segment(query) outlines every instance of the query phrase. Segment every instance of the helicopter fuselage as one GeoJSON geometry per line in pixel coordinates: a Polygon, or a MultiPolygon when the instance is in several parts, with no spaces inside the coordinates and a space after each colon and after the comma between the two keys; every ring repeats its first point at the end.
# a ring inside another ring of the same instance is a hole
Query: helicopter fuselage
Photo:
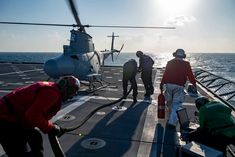
{"type": "Polygon", "coordinates": [[[70,45],[64,45],[64,51],[62,55],[58,57],[48,60],[44,65],[44,71],[52,78],[58,78],[61,76],[69,75],[73,75],[78,78],[82,80],[87,80],[87,76],[90,74],[94,74],[98,73],[100,67],[102,62],[103,62],[104,55],[94,50],[94,45],[92,41],[92,37],[88,34],[84,32],[73,30],[71,30],[71,32],[70,45]]]}

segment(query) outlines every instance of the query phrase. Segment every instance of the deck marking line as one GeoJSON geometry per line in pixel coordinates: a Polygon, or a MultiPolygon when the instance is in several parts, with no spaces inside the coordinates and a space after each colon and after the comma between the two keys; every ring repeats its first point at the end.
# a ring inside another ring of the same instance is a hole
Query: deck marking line
{"type": "Polygon", "coordinates": [[[19,74],[28,72],[37,71],[41,71],[43,69],[36,69],[32,70],[20,71],[15,72],[5,73],[0,74],[0,76],[14,74],[19,74]]]}
{"type": "Polygon", "coordinates": [[[90,100],[91,97],[89,95],[87,96],[78,96],[75,98],[79,98],[78,101],[75,102],[69,105],[61,110],[49,121],[54,122],[57,120],[61,118],[67,114],[83,104],[89,100],[90,100]]]}
{"type": "Polygon", "coordinates": [[[0,92],[5,93],[9,93],[13,90],[0,90],[0,92]]]}
{"type": "MultiPolygon", "coordinates": [[[[121,98],[108,97],[98,96],[91,96],[91,99],[108,100],[110,100],[115,101],[121,98]]],[[[137,101],[140,102],[144,102],[148,103],[151,101],[147,100],[138,99],[137,101]]],[[[133,101],[133,99],[129,98],[121,100],[123,101],[127,101],[128,102],[133,101]]],[[[152,100],[152,103],[156,103],[157,101],[156,100],[152,100]]]]}
{"type": "MultiPolygon", "coordinates": [[[[146,144],[142,143],[140,143],[137,155],[137,157],[149,157],[156,156],[156,150],[151,148],[154,146],[153,144],[155,132],[155,130],[157,122],[155,121],[156,109],[157,106],[152,104],[154,103],[153,102],[157,103],[155,99],[153,99],[151,104],[148,107],[146,116],[144,124],[143,131],[141,137],[141,141],[149,141],[151,142],[151,146],[146,146],[146,144]],[[151,151],[151,150],[155,150],[155,151],[151,151]]],[[[156,72],[156,74],[154,78],[154,83],[157,79],[158,72],[156,72]]],[[[155,83],[154,85],[155,89],[157,84],[155,83]]],[[[154,96],[151,97],[154,98],[154,96]]]]}

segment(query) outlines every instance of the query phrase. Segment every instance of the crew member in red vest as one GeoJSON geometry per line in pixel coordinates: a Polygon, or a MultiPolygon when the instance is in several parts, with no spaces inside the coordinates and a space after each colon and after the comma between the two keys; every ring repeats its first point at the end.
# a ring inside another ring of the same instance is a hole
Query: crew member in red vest
{"type": "Polygon", "coordinates": [[[182,49],[177,49],[173,54],[174,58],[167,62],[167,64],[161,81],[160,86],[161,92],[163,89],[163,85],[165,85],[165,97],[167,102],[166,105],[168,108],[170,112],[168,123],[168,126],[175,128],[176,125],[178,120],[176,112],[182,105],[185,99],[184,87],[186,83],[187,79],[188,80],[193,84],[195,91],[196,89],[196,80],[193,74],[190,63],[188,61],[184,60],[186,57],[185,51],[182,49]]]}
{"type": "Polygon", "coordinates": [[[40,129],[44,133],[50,133],[55,135],[59,135],[63,130],[63,128],[48,121],[59,111],[63,102],[71,98],[76,95],[80,87],[80,83],[78,79],[72,76],[65,76],[60,79],[56,82],[38,82],[28,86],[18,88],[14,90],[0,99],[0,143],[6,153],[9,157],[26,157],[30,156],[37,157],[43,157],[43,142],[42,135],[36,127],[40,129]],[[27,150],[27,145],[29,145],[31,149],[27,150]]]}

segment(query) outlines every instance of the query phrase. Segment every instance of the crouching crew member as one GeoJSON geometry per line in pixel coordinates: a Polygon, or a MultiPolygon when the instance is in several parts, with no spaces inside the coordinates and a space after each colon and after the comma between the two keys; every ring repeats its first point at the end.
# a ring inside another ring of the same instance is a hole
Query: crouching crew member
{"type": "Polygon", "coordinates": [[[44,133],[50,133],[54,135],[60,134],[64,129],[48,121],[61,109],[62,102],[76,95],[80,87],[80,83],[78,79],[72,76],[65,76],[60,79],[56,82],[38,82],[28,86],[18,88],[14,90],[0,99],[0,143],[6,153],[9,157],[43,157],[43,141],[41,133],[34,127],[38,128],[44,133]],[[26,148],[30,145],[30,149],[26,148]]]}
{"type": "Polygon", "coordinates": [[[123,85],[123,95],[125,99],[127,97],[127,93],[128,81],[130,81],[132,89],[133,89],[133,102],[136,103],[137,101],[137,93],[138,95],[137,89],[137,85],[135,77],[136,77],[137,71],[137,62],[133,59],[128,60],[125,64],[124,62],[123,69],[123,77],[122,81],[123,85]]]}

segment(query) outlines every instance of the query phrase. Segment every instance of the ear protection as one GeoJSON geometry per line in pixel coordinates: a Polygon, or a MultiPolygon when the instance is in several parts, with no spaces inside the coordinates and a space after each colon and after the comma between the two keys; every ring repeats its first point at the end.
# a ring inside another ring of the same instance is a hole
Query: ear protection
{"type": "Polygon", "coordinates": [[[80,83],[78,79],[73,76],[65,76],[63,77],[57,81],[56,82],[58,85],[61,91],[66,93],[67,94],[73,95],[76,91],[77,92],[80,86],[80,83]]]}
{"type": "Polygon", "coordinates": [[[57,83],[61,89],[62,89],[66,88],[68,81],[68,80],[63,78],[63,79],[58,80],[58,83],[57,83]]]}

